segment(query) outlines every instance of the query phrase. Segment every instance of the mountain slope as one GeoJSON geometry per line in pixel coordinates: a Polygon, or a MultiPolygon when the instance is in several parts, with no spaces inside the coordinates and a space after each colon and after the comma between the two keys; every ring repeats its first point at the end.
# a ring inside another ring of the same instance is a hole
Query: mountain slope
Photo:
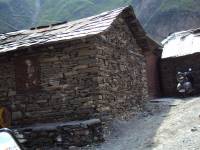
{"type": "Polygon", "coordinates": [[[97,14],[101,12],[113,9],[119,7],[129,5],[133,6],[137,15],[143,26],[150,35],[155,39],[159,41],[166,37],[169,33],[177,31],[182,30],[199,27],[200,23],[200,0],[135,0],[59,0],[55,2],[55,0],[0,0],[0,33],[18,30],[40,25],[45,25],[68,20],[68,21],[77,19],[97,14]]]}
{"type": "Polygon", "coordinates": [[[0,0],[0,30],[1,32],[5,32],[27,28],[31,23],[30,16],[32,16],[32,12],[28,4],[25,0],[0,0]]]}
{"type": "Polygon", "coordinates": [[[56,2],[56,5],[54,0],[44,0],[46,1],[42,1],[42,7],[39,19],[39,24],[45,24],[49,22],[49,23],[57,21],[72,20],[79,19],[85,17],[94,15],[100,13],[104,11],[110,10],[118,7],[127,5],[131,4],[131,1],[129,0],[100,0],[102,1],[96,0],[59,0],[57,4],[56,2]]]}

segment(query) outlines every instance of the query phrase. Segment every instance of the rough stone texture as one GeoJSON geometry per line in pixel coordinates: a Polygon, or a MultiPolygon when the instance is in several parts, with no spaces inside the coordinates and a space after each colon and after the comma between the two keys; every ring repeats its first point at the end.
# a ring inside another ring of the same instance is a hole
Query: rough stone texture
{"type": "Polygon", "coordinates": [[[1,88],[0,105],[6,106],[10,108],[12,112],[13,125],[26,124],[30,124],[36,121],[39,122],[51,122],[67,120],[87,119],[89,117],[94,113],[94,106],[93,102],[95,99],[95,94],[97,86],[96,75],[95,50],[90,42],[84,41],[78,41],[70,42],[63,44],[59,44],[56,46],[50,46],[46,47],[36,48],[41,53],[29,52],[23,52],[13,55],[8,56],[9,60],[6,60],[3,56],[2,58],[4,63],[0,66],[1,70],[0,77],[1,88]],[[37,56],[40,66],[40,87],[37,92],[33,92],[28,90],[23,92],[16,90],[15,81],[15,68],[14,61],[22,57],[20,56],[25,56],[28,58],[31,56],[37,56]]]}
{"type": "Polygon", "coordinates": [[[192,68],[192,73],[194,80],[194,90],[193,94],[199,94],[200,92],[200,78],[199,73],[200,55],[199,53],[195,53],[197,54],[188,55],[180,57],[170,58],[162,59],[161,64],[161,69],[160,67],[161,73],[162,91],[163,96],[180,96],[176,89],[177,84],[176,75],[178,71],[183,72],[188,71],[188,68],[192,68]]]}
{"type": "MultiPolygon", "coordinates": [[[[1,78],[0,83],[4,83],[3,89],[0,95],[0,104],[2,105],[9,104],[12,114],[13,125],[20,125],[31,124],[35,122],[52,122],[72,120],[85,119],[97,116],[102,118],[107,115],[120,115],[129,111],[138,111],[148,97],[148,91],[146,75],[146,61],[141,48],[137,43],[133,35],[125,21],[120,17],[118,17],[107,31],[91,38],[84,39],[65,42],[59,42],[53,44],[31,47],[22,51],[18,51],[8,54],[7,58],[10,58],[0,67],[6,71],[0,73],[1,78]],[[21,61],[22,56],[29,58],[31,57],[36,58],[39,64],[40,82],[39,86],[36,91],[27,90],[25,91],[19,91],[15,85],[16,65],[14,62],[17,60],[21,61]]],[[[3,55],[0,59],[5,59],[3,55]]]]}
{"type": "Polygon", "coordinates": [[[16,94],[15,85],[15,81],[14,83],[15,78],[15,74],[13,62],[8,58],[6,57],[2,57],[0,60],[1,63],[0,68],[1,72],[0,70],[0,102],[1,106],[6,106],[6,107],[10,106],[11,102],[12,101],[9,101],[8,97],[11,96],[15,95],[16,94]]]}
{"type": "Polygon", "coordinates": [[[142,49],[138,45],[132,35],[126,23],[123,19],[119,17],[115,23],[106,33],[101,35],[98,40],[95,44],[98,50],[96,58],[99,67],[98,74],[98,88],[99,90],[97,110],[104,115],[105,114],[113,114],[114,116],[122,114],[129,111],[138,111],[148,96],[148,92],[146,74],[146,64],[144,55],[142,53],[142,49]]]}
{"type": "Polygon", "coordinates": [[[78,121],[62,123],[61,123],[39,124],[17,129],[15,131],[17,137],[24,147],[30,150],[43,149],[41,150],[58,149],[68,149],[66,148],[72,149],[78,147],[87,145],[93,143],[100,142],[104,141],[103,136],[101,123],[99,119],[92,119],[90,120],[82,121],[78,121]]]}

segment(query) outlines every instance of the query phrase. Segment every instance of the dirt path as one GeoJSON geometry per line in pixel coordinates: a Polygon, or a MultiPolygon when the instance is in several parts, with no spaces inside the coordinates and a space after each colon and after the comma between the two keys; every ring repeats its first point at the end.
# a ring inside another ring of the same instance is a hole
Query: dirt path
{"type": "Polygon", "coordinates": [[[200,98],[191,98],[187,99],[162,99],[156,100],[148,105],[147,110],[152,110],[151,112],[145,113],[140,114],[132,120],[126,121],[114,120],[112,127],[111,135],[106,137],[106,141],[102,144],[90,147],[86,149],[97,150],[200,150],[200,117],[199,119],[200,111],[200,98]]]}

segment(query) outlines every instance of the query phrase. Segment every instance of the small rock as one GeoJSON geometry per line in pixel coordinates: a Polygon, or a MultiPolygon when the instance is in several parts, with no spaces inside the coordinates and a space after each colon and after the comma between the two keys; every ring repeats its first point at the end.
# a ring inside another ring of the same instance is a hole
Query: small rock
{"type": "Polygon", "coordinates": [[[195,127],[194,127],[190,130],[193,132],[197,131],[198,129],[195,127]]]}
{"type": "Polygon", "coordinates": [[[80,148],[75,146],[71,146],[67,149],[72,150],[80,150],[80,148]]]}
{"type": "Polygon", "coordinates": [[[22,112],[18,111],[16,112],[12,112],[12,119],[14,120],[21,119],[23,117],[22,112]]]}

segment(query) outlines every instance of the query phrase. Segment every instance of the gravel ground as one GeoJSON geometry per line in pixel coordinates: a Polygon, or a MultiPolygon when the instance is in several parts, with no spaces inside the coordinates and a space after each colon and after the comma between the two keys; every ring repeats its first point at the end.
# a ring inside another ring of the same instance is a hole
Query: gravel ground
{"type": "Polygon", "coordinates": [[[153,101],[146,106],[147,112],[140,113],[135,117],[129,121],[119,120],[114,120],[111,127],[109,129],[111,133],[105,136],[105,142],[98,145],[94,145],[83,148],[85,150],[200,150],[200,117],[199,119],[200,111],[200,97],[195,98],[177,99],[170,98],[162,99],[158,99],[153,101]]]}

